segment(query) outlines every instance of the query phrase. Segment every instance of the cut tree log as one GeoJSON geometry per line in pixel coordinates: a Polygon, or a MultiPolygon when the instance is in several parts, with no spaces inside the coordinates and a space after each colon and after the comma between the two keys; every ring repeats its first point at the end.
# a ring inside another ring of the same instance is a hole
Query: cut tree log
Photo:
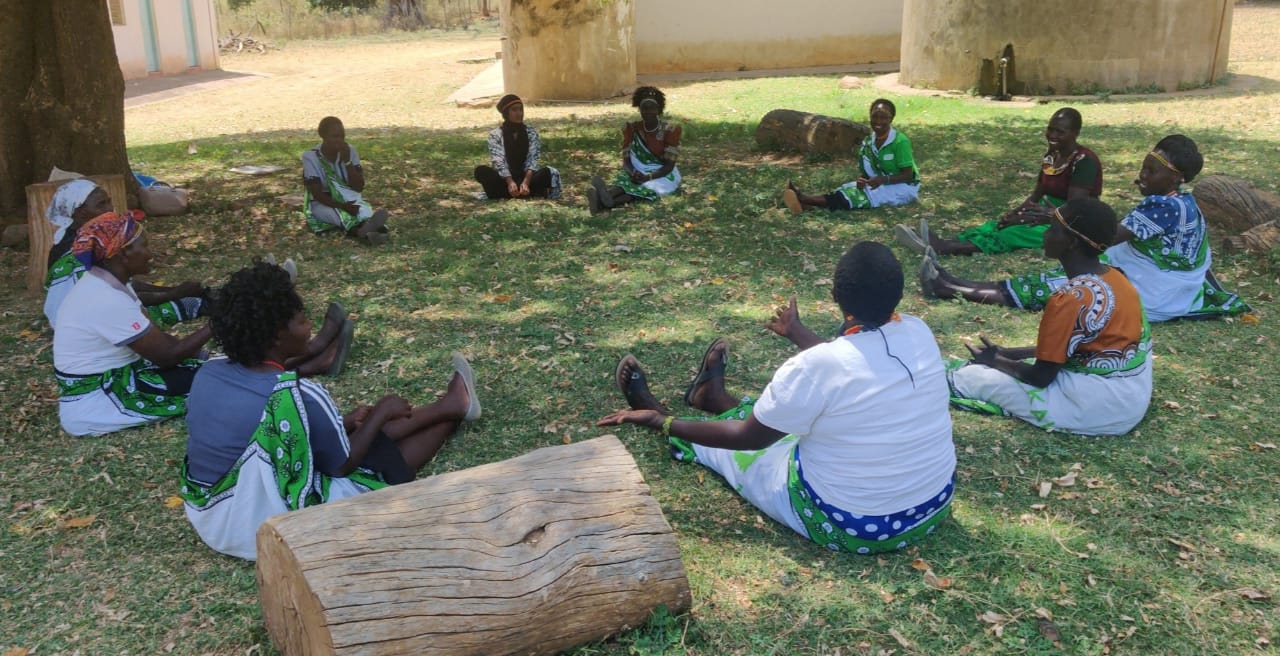
{"type": "Polygon", "coordinates": [[[1262,224],[1280,219],[1280,196],[1264,190],[1259,190],[1247,181],[1231,177],[1214,175],[1198,179],[1194,187],[1194,195],[1207,223],[1229,234],[1236,234],[1262,224]]]}
{"type": "Polygon", "coordinates": [[[1280,245],[1280,226],[1274,221],[1256,226],[1237,236],[1230,236],[1224,239],[1221,245],[1221,251],[1228,254],[1233,253],[1244,253],[1265,254],[1280,245]]]}
{"type": "MultiPolygon", "coordinates": [[[[26,186],[28,212],[27,221],[29,245],[29,259],[26,283],[27,290],[30,295],[38,295],[42,293],[49,266],[48,257],[50,249],[54,246],[53,239],[55,228],[47,219],[46,212],[56,190],[70,180],[36,183],[26,186]]],[[[86,176],[109,193],[115,212],[127,212],[126,184],[123,176],[118,174],[86,176]]]]}
{"type": "Polygon", "coordinates": [[[441,475],[269,518],[257,531],[257,576],[265,623],[275,646],[285,654],[392,654],[449,655],[551,654],[643,624],[660,603],[675,614],[689,608],[690,594],[676,539],[630,454],[616,437],[609,435],[573,445],[544,448],[510,460],[441,475]]]}
{"type": "Polygon", "coordinates": [[[842,157],[856,156],[856,148],[871,131],[868,126],[844,119],[786,109],[776,109],[767,113],[761,120],[755,134],[756,141],[763,149],[799,152],[805,154],[821,153],[842,157]]]}

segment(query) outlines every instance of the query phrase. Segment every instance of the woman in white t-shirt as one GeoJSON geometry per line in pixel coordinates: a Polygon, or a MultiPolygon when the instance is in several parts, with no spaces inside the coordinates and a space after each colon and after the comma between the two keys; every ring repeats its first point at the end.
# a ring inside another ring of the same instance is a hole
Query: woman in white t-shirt
{"type": "Polygon", "coordinates": [[[864,554],[899,549],[925,538],[950,512],[956,462],[948,404],[949,394],[939,350],[928,326],[918,318],[894,312],[904,290],[902,268],[888,247],[865,241],[847,251],[836,266],[832,294],[845,316],[837,338],[827,342],[801,323],[794,298],[767,326],[803,349],[779,368],[758,400],[732,397],[723,386],[728,347],[722,338],[714,342],[703,357],[702,367],[686,391],[685,402],[716,417],[677,420],[650,394],[645,375],[633,355],[624,356],[617,369],[615,380],[631,408],[601,418],[599,426],[631,423],[662,432],[677,460],[692,460],[716,471],[747,500],[773,518],[824,547],[864,554]]]}
{"type": "Polygon", "coordinates": [[[151,256],[143,227],[128,214],[104,213],[81,226],[70,250],[87,271],[64,298],[55,318],[53,353],[55,372],[59,385],[59,412],[62,428],[73,436],[98,435],[185,414],[185,399],[200,361],[196,358],[211,335],[207,325],[180,339],[154,326],[131,285],[133,276],[151,272],[151,256]]]}

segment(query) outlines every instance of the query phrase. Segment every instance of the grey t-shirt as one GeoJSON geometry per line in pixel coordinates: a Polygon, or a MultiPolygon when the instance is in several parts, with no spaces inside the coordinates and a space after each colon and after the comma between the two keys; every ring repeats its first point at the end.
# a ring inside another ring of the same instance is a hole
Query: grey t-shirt
{"type": "MultiPolygon", "coordinates": [[[[204,485],[212,485],[228,473],[245,451],[263,416],[267,401],[278,380],[276,372],[256,372],[221,357],[205,363],[196,375],[187,402],[187,422],[189,434],[187,445],[188,472],[191,478],[204,485]]],[[[349,443],[342,421],[341,414],[323,386],[306,379],[299,379],[299,386],[310,431],[310,441],[316,470],[333,476],[348,459],[349,443]]]]}

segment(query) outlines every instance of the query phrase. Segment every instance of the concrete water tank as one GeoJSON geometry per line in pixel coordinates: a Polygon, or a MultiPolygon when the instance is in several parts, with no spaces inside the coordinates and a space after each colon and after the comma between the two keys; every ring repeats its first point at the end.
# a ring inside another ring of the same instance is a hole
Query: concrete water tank
{"type": "Polygon", "coordinates": [[[580,100],[613,97],[635,87],[635,48],[633,36],[634,24],[632,0],[501,0],[500,15],[504,35],[502,50],[504,86],[507,92],[519,95],[526,100],[580,100]]]}
{"type": "Polygon", "coordinates": [[[909,86],[999,94],[1002,71],[1009,93],[1074,94],[1118,91],[1174,90],[1214,83],[1226,73],[1233,0],[1078,0],[1068,3],[1033,0],[905,0],[899,80],[909,86]]]}

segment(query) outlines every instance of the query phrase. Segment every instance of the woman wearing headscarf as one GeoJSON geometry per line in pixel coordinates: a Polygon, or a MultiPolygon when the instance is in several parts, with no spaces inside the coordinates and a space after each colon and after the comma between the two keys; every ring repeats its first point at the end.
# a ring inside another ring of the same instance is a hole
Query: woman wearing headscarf
{"type": "Polygon", "coordinates": [[[559,198],[562,191],[559,171],[552,167],[538,168],[541,152],[540,136],[535,128],[524,123],[524,106],[522,100],[514,94],[508,94],[498,101],[497,108],[503,118],[502,124],[489,132],[488,139],[488,149],[492,166],[476,166],[473,177],[482,185],[487,196],[492,199],[544,197],[554,199],[559,198]]]}
{"type": "Polygon", "coordinates": [[[642,120],[624,125],[622,143],[622,170],[615,178],[612,185],[607,185],[600,176],[593,177],[587,193],[591,213],[596,214],[636,200],[654,201],[678,190],[682,177],[676,165],[682,136],[682,127],[667,124],[662,118],[665,107],[665,94],[654,86],[643,86],[636,89],[632,97],[632,106],[639,110],[642,120]]]}
{"type": "MultiPolygon", "coordinates": [[[[71,289],[87,270],[83,263],[74,256],[71,249],[81,226],[91,219],[113,211],[111,199],[107,192],[90,180],[82,178],[65,183],[56,191],[46,212],[46,217],[55,226],[54,245],[49,252],[44,313],[51,326],[55,324],[59,308],[71,289]]],[[[188,281],[174,287],[165,287],[138,281],[132,286],[152,322],[166,329],[180,322],[195,319],[204,311],[203,284],[195,281],[188,281]]]]}
{"type": "Polygon", "coordinates": [[[133,277],[151,272],[151,255],[143,226],[127,214],[104,213],[81,226],[70,250],[87,271],[67,295],[56,317],[52,356],[59,385],[59,417],[64,430],[74,436],[98,435],[182,415],[203,347],[212,335],[207,325],[180,339],[154,325],[131,285],[133,277]]]}

